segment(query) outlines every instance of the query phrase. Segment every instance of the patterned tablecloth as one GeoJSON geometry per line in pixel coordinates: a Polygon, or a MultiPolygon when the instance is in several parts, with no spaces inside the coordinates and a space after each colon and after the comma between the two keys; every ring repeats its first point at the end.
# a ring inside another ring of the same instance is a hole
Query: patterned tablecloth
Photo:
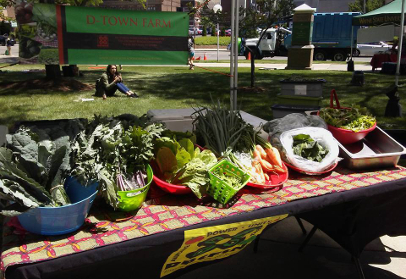
{"type": "Polygon", "coordinates": [[[1,269],[3,273],[10,265],[29,263],[53,259],[59,257],[92,249],[99,247],[149,235],[185,227],[204,222],[223,218],[234,215],[287,203],[296,200],[359,188],[366,187],[380,183],[406,178],[406,169],[398,167],[390,170],[372,171],[360,173],[337,167],[333,172],[324,176],[307,176],[292,172],[281,190],[274,192],[256,192],[246,187],[233,205],[228,208],[218,208],[201,204],[192,196],[157,195],[160,190],[151,186],[151,191],[154,195],[154,199],[149,200],[135,215],[119,212],[115,212],[100,200],[96,200],[84,225],[76,232],[61,236],[40,236],[28,233],[21,229],[16,218],[8,219],[3,227],[3,237],[1,261],[1,269]]]}

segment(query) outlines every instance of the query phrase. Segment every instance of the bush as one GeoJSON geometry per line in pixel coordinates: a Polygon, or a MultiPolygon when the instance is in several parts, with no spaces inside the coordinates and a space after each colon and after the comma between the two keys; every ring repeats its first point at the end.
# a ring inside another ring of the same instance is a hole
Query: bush
{"type": "Polygon", "coordinates": [[[217,36],[216,31],[216,27],[214,26],[212,26],[211,31],[211,36],[217,36]]]}
{"type": "Polygon", "coordinates": [[[207,36],[207,28],[205,24],[203,27],[202,34],[202,36],[205,36],[203,37],[207,36]]]}
{"type": "MultiPolygon", "coordinates": [[[[217,45],[217,37],[215,36],[209,36],[203,37],[203,36],[201,37],[195,37],[195,44],[198,45],[217,45]]],[[[229,37],[220,37],[219,40],[219,45],[224,46],[228,46],[226,45],[230,44],[231,38],[229,37]]]]}

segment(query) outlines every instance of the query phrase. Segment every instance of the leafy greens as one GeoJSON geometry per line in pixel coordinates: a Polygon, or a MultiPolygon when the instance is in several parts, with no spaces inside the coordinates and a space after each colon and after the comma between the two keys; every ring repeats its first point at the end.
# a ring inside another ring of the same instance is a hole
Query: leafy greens
{"type": "Polygon", "coordinates": [[[70,136],[65,133],[55,133],[59,128],[43,130],[34,128],[21,127],[13,134],[8,134],[6,138],[8,146],[0,148],[0,198],[15,202],[0,211],[2,215],[13,216],[20,214],[29,209],[41,206],[56,206],[69,204],[69,200],[64,190],[63,186],[65,179],[71,170],[70,159],[70,136]]]}
{"type": "Polygon", "coordinates": [[[302,157],[306,159],[314,161],[321,162],[326,155],[328,154],[329,150],[325,148],[316,141],[312,139],[309,135],[303,134],[299,134],[293,137],[293,150],[294,154],[302,157]]]}
{"type": "Polygon", "coordinates": [[[208,170],[217,163],[217,159],[213,152],[207,149],[202,151],[198,148],[195,148],[193,143],[189,138],[184,138],[178,141],[164,136],[163,138],[157,139],[155,144],[156,162],[164,179],[171,184],[188,186],[198,198],[202,198],[206,194],[210,179],[208,175],[208,170]]]}
{"type": "Polygon", "coordinates": [[[100,190],[107,203],[116,209],[119,204],[119,199],[117,193],[120,189],[116,184],[117,175],[133,176],[137,170],[141,170],[145,171],[145,167],[149,162],[153,156],[154,140],[160,136],[164,129],[162,124],[145,121],[131,115],[127,115],[114,118],[108,118],[96,117],[89,125],[87,130],[80,133],[73,144],[72,151],[72,157],[74,164],[72,173],[83,183],[94,181],[99,181],[100,190]]]}

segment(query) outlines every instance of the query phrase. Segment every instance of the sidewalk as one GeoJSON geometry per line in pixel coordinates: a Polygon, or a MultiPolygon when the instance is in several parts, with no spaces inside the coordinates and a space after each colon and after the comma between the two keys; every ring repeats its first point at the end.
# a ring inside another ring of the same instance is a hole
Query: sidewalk
{"type": "MultiPolygon", "coordinates": [[[[328,71],[347,71],[347,64],[331,64],[326,63],[322,64],[313,64],[312,67],[313,70],[328,71]]],[[[281,70],[286,68],[287,64],[258,63],[255,66],[256,69],[261,70],[281,70]]],[[[194,61],[195,65],[199,67],[228,67],[231,65],[228,63],[199,63],[198,61],[194,61]]],[[[372,69],[370,65],[360,64],[354,64],[354,70],[357,71],[372,72],[372,69]]],[[[238,63],[238,67],[242,68],[251,67],[251,63],[238,63]]]]}
{"type": "MultiPolygon", "coordinates": [[[[347,64],[324,63],[322,64],[313,64],[312,66],[313,70],[328,71],[347,71],[347,64]]],[[[287,67],[287,63],[280,64],[266,63],[257,63],[255,66],[257,70],[283,70],[287,67]]],[[[18,53],[13,53],[12,55],[8,56],[0,54],[0,64],[10,64],[18,62],[18,53]]],[[[230,63],[219,63],[213,62],[205,63],[201,63],[198,61],[194,61],[195,65],[198,67],[223,67],[227,68],[230,67],[230,63]]],[[[370,65],[360,64],[355,64],[354,67],[356,71],[372,72],[372,69],[370,65]]],[[[251,63],[239,63],[237,67],[244,68],[251,67],[251,63]]],[[[161,65],[164,66],[172,66],[170,65],[161,65]]]]}
{"type": "MultiPolygon", "coordinates": [[[[176,278],[179,279],[199,279],[214,278],[231,279],[260,278],[285,279],[309,278],[316,279],[359,279],[355,265],[351,261],[350,254],[343,249],[335,242],[318,230],[302,252],[297,251],[305,237],[302,233],[299,226],[293,217],[289,217],[267,230],[260,240],[257,253],[253,253],[253,244],[251,244],[238,254],[225,259],[189,272],[176,278]]],[[[368,244],[360,258],[362,266],[366,279],[397,279],[406,278],[406,236],[392,237],[385,236],[368,244]]],[[[312,226],[304,221],[307,232],[311,230],[312,226]]]]}

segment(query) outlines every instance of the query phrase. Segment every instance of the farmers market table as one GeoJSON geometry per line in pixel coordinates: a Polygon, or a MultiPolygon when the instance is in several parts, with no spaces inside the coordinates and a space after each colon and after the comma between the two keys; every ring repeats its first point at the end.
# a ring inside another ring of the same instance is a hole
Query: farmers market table
{"type": "MultiPolygon", "coordinates": [[[[383,210],[393,211],[394,220],[398,220],[406,211],[406,169],[399,167],[391,169],[356,172],[339,166],[334,171],[323,176],[307,176],[292,172],[283,188],[275,192],[258,192],[246,187],[237,197],[234,204],[228,208],[220,208],[208,203],[200,203],[192,196],[184,196],[166,195],[153,185],[150,191],[152,198],[134,215],[113,211],[100,200],[96,200],[85,224],[79,231],[61,236],[39,236],[27,233],[20,229],[14,219],[8,219],[3,227],[3,235],[1,268],[7,278],[129,278],[129,274],[136,275],[142,270],[142,278],[159,278],[164,266],[168,269],[167,258],[176,259],[182,252],[179,247],[186,249],[200,239],[196,237],[184,243],[185,235],[200,228],[209,230],[213,226],[220,228],[225,224],[230,226],[237,222],[249,223],[255,220],[283,214],[294,215],[309,212],[314,212],[338,205],[375,196],[384,196],[389,199],[393,197],[402,201],[400,207],[395,210],[389,206],[383,210]]],[[[237,226],[210,232],[213,235],[231,235],[237,226]]],[[[191,268],[198,268],[201,263],[188,266],[164,277],[171,278],[191,268]]],[[[405,231],[391,232],[392,233],[403,234],[405,231]]],[[[215,252],[204,257],[214,257],[215,252]]],[[[172,266],[179,264],[172,261],[172,266]]]]}

